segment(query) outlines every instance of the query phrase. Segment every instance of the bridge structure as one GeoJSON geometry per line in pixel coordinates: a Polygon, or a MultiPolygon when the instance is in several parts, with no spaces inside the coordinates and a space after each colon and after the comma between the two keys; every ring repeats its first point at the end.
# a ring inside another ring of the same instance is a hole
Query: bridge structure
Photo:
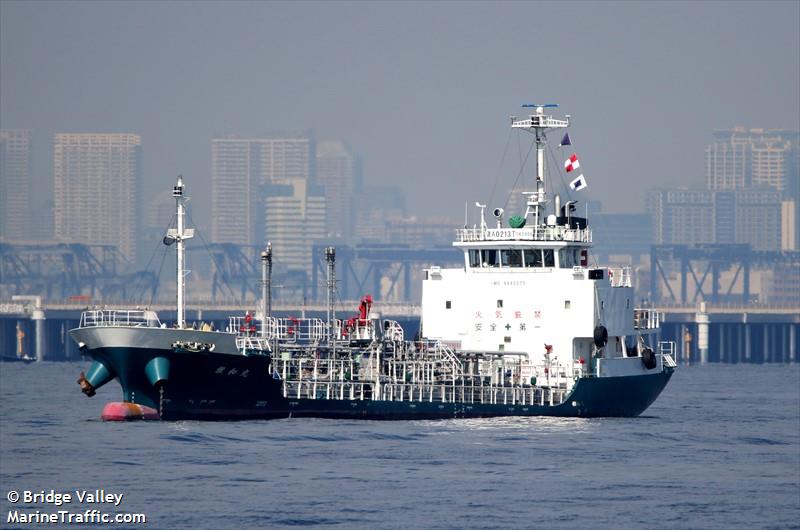
{"type": "Polygon", "coordinates": [[[650,285],[651,301],[656,304],[674,304],[689,306],[705,301],[716,304],[736,300],[742,304],[752,303],[754,294],[751,290],[751,272],[755,267],[773,268],[786,275],[800,277],[800,251],[756,251],[748,244],[692,245],[652,245],[650,256],[650,285]],[[673,287],[670,277],[676,273],[679,281],[679,291],[673,287]],[[723,273],[732,270],[727,279],[723,279],[723,273]]]}
{"type": "Polygon", "coordinates": [[[49,299],[101,299],[111,297],[118,299],[134,299],[138,297],[155,296],[158,285],[156,274],[148,271],[131,271],[131,265],[114,245],[89,245],[78,243],[18,244],[0,243],[0,299],[8,299],[15,294],[30,293],[49,299]]]}
{"type": "MultiPolygon", "coordinates": [[[[427,267],[433,265],[445,266],[463,264],[463,253],[452,247],[443,247],[428,249],[417,249],[401,246],[377,245],[336,246],[337,266],[337,290],[341,299],[358,299],[365,294],[371,294],[378,301],[385,300],[391,296],[395,300],[409,301],[414,298],[412,293],[414,284],[412,277],[427,267]]],[[[315,245],[313,249],[313,265],[311,281],[311,299],[316,300],[324,299],[325,295],[326,264],[324,256],[324,245],[315,245]]]]}

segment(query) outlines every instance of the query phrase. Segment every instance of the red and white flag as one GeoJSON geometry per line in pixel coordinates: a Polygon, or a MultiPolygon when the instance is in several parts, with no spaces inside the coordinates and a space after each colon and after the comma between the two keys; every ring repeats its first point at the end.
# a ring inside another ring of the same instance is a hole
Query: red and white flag
{"type": "Polygon", "coordinates": [[[566,172],[570,172],[580,167],[580,164],[578,160],[577,154],[573,154],[564,162],[566,172]]]}

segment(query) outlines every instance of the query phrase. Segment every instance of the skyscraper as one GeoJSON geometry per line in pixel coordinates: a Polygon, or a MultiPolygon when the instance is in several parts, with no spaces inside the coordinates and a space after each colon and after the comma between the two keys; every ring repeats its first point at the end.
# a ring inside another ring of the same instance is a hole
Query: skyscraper
{"type": "Polygon", "coordinates": [[[798,131],[776,130],[767,130],[760,128],[747,129],[743,127],[737,127],[731,130],[714,131],[714,142],[706,147],[706,173],[708,189],[718,190],[768,186],[782,192],[790,188],[797,177],[798,131]]]}
{"type": "Polygon", "coordinates": [[[313,174],[313,141],[307,136],[280,138],[261,138],[243,139],[234,137],[213,139],[211,143],[212,181],[212,241],[249,245],[260,245],[264,243],[264,206],[262,189],[267,185],[284,183],[296,179],[308,181],[313,174]]]}
{"type": "Polygon", "coordinates": [[[54,156],[54,235],[58,241],[116,245],[121,253],[132,262],[136,259],[139,212],[141,169],[141,137],[134,134],[76,134],[62,133],[55,135],[54,156]]]}
{"type": "Polygon", "coordinates": [[[310,187],[306,179],[287,179],[279,183],[264,187],[264,227],[264,240],[272,243],[274,261],[292,270],[300,270],[310,275],[313,264],[312,249],[315,242],[326,241],[326,201],[321,192],[310,187]]]}
{"type": "MultiPolygon", "coordinates": [[[[712,190],[734,190],[737,204],[754,201],[758,210],[767,216],[759,220],[772,226],[773,206],[763,206],[756,197],[765,196],[766,190],[773,190],[779,193],[779,238],[782,250],[793,250],[800,247],[800,215],[800,132],[787,130],[768,130],[757,128],[736,127],[730,130],[714,131],[714,143],[706,147],[706,174],[708,187],[712,190]],[[762,195],[752,194],[748,197],[739,197],[739,192],[744,189],[762,190],[762,195]]],[[[737,229],[740,236],[745,228],[742,224],[744,216],[739,216],[740,225],[737,229]]],[[[759,245],[773,245],[760,240],[759,245]]],[[[727,241],[718,237],[718,243],[727,241]]],[[[775,200],[771,194],[768,200],[775,200]]]]}
{"type": "Polygon", "coordinates": [[[355,175],[355,157],[342,142],[330,141],[317,143],[316,154],[316,183],[323,188],[327,204],[327,232],[330,236],[347,240],[353,239],[354,207],[352,203],[355,175]]]}
{"type": "Polygon", "coordinates": [[[767,187],[740,190],[736,192],[699,189],[663,189],[650,191],[647,196],[647,207],[653,217],[653,241],[657,244],[677,244],[686,245],[724,243],[749,244],[755,250],[781,250],[781,204],[779,191],[767,187]]]}
{"type": "Polygon", "coordinates": [[[0,130],[0,240],[24,240],[31,239],[31,203],[30,199],[31,135],[30,130],[0,130]]]}

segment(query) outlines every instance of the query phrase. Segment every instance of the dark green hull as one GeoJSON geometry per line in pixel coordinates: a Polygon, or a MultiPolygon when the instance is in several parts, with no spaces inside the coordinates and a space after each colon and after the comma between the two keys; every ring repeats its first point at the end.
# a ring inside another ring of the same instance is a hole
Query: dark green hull
{"type": "Polygon", "coordinates": [[[269,357],[258,355],[249,356],[215,353],[181,352],[118,347],[98,349],[86,352],[106,367],[122,386],[124,400],[157,409],[164,420],[194,419],[211,420],[267,419],[293,417],[309,417],[339,419],[405,420],[422,419],[472,418],[505,416],[608,417],[633,417],[642,413],[658,397],[672,375],[672,369],[634,376],[580,379],[562,403],[555,406],[469,403],[430,401],[396,401],[363,399],[294,399],[282,397],[282,381],[269,374],[269,357]],[[169,360],[169,378],[155,386],[148,378],[145,367],[153,357],[162,357],[169,360]]]}

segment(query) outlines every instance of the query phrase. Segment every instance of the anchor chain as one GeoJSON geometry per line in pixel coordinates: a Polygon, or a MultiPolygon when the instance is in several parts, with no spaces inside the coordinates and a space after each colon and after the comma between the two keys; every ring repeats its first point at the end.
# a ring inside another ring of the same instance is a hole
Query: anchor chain
{"type": "Polygon", "coordinates": [[[159,415],[163,420],[164,402],[164,388],[165,384],[163,382],[159,387],[159,415]]]}

